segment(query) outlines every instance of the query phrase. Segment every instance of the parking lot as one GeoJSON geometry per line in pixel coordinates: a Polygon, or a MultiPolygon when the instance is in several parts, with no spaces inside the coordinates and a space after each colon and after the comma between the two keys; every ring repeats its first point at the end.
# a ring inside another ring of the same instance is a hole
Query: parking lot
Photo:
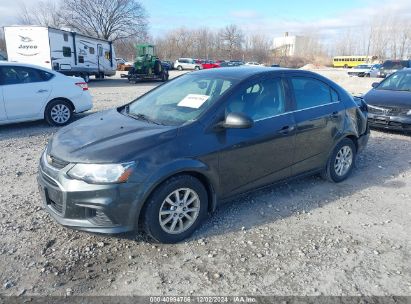
{"type": "MultiPolygon", "coordinates": [[[[105,236],[72,230],[60,226],[42,209],[37,188],[36,177],[38,160],[48,140],[58,129],[49,127],[44,121],[0,126],[0,293],[8,295],[173,295],[245,295],[409,295],[411,291],[411,230],[410,226],[411,206],[411,135],[373,130],[367,149],[358,157],[357,167],[350,179],[338,184],[331,184],[316,176],[304,178],[277,185],[245,195],[221,206],[188,241],[174,245],[162,245],[153,243],[143,235],[130,233],[114,236],[105,236]]],[[[122,105],[160,84],[147,82],[132,85],[118,76],[114,78],[90,82],[89,87],[94,99],[94,112],[122,105]]],[[[376,79],[348,77],[343,70],[328,69],[317,71],[334,80],[350,92],[356,94],[365,93],[376,79]]],[[[181,72],[171,71],[171,78],[181,72]]],[[[79,115],[76,119],[90,114],[79,115]]]]}

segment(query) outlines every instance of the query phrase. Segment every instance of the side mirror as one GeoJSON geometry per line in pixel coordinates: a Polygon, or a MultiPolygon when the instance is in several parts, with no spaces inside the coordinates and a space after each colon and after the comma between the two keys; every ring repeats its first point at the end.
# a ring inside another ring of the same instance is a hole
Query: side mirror
{"type": "Polygon", "coordinates": [[[241,129],[251,128],[253,125],[253,120],[249,117],[241,113],[229,113],[226,117],[224,123],[223,121],[221,127],[228,129],[230,128],[241,129]]]}
{"type": "Polygon", "coordinates": [[[374,88],[379,87],[377,86],[381,83],[377,82],[373,82],[375,83],[372,83],[372,87],[374,88]]]}

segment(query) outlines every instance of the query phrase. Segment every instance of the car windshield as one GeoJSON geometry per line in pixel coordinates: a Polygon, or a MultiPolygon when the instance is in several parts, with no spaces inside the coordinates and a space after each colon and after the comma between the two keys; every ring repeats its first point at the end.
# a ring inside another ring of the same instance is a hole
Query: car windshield
{"type": "Polygon", "coordinates": [[[411,71],[409,72],[405,72],[397,73],[393,74],[384,80],[377,88],[379,90],[385,90],[406,91],[411,91],[411,71]]]}
{"type": "Polygon", "coordinates": [[[186,74],[171,81],[137,99],[124,109],[123,113],[137,119],[145,120],[157,124],[179,126],[194,121],[212,105],[230,88],[239,81],[238,80],[216,76],[203,75],[199,74],[186,74]]]}

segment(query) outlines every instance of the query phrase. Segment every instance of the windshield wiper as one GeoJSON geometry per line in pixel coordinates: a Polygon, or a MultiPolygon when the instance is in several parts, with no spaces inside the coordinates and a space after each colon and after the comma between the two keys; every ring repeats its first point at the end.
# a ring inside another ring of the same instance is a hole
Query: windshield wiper
{"type": "Polygon", "coordinates": [[[130,113],[128,108],[126,108],[127,113],[129,116],[137,119],[140,120],[155,124],[159,125],[163,125],[162,124],[153,120],[144,114],[140,113],[135,113],[137,114],[131,113],[130,113]]]}

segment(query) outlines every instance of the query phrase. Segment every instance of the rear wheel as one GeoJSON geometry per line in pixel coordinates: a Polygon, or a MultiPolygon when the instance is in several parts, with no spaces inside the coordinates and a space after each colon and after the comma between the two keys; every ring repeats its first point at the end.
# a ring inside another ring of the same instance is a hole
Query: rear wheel
{"type": "Polygon", "coordinates": [[[155,240],[162,243],[176,243],[185,239],[191,235],[200,224],[207,214],[207,192],[202,183],[197,179],[188,175],[183,175],[170,178],[156,189],[147,202],[144,208],[143,215],[143,227],[147,234],[155,240]]]}
{"type": "Polygon", "coordinates": [[[90,80],[90,75],[87,73],[83,74],[81,76],[86,83],[88,83],[90,80]]]}
{"type": "Polygon", "coordinates": [[[330,181],[335,182],[340,182],[346,179],[350,174],[354,166],[356,157],[356,149],[355,145],[351,139],[345,138],[335,147],[328,161],[325,169],[323,173],[323,177],[330,181]]]}
{"type": "Polygon", "coordinates": [[[71,121],[73,115],[73,111],[71,106],[67,101],[63,100],[56,100],[51,102],[47,105],[45,112],[45,118],[48,124],[52,125],[53,126],[61,126],[65,125],[71,121]]]}

